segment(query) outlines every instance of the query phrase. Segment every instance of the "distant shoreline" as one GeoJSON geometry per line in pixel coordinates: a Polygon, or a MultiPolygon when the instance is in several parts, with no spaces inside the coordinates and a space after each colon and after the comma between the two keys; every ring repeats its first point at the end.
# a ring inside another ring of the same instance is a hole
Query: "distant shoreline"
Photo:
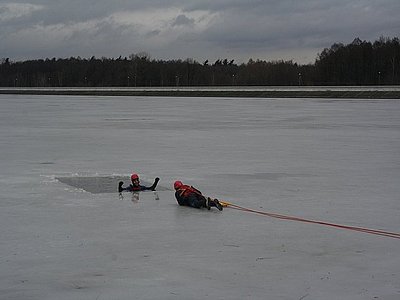
{"type": "Polygon", "coordinates": [[[233,86],[231,87],[135,87],[118,87],[96,88],[85,87],[75,88],[14,88],[0,87],[0,94],[37,95],[65,95],[88,96],[146,96],[169,97],[208,97],[247,98],[338,98],[343,99],[347,98],[352,99],[400,99],[400,86],[365,86],[361,87],[351,86],[321,86],[315,87],[307,86],[267,87],[233,86]]]}

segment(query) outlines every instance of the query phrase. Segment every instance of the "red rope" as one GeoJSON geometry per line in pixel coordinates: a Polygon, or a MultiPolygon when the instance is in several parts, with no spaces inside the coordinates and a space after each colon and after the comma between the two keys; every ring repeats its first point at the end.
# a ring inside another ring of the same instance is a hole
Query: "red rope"
{"type": "Polygon", "coordinates": [[[220,201],[225,205],[234,209],[249,212],[258,214],[275,218],[279,219],[295,221],[309,223],[316,224],[338,228],[362,232],[377,235],[394,238],[396,239],[400,239],[400,233],[397,233],[380,230],[344,225],[321,221],[319,221],[289,216],[278,214],[265,212],[257,210],[247,208],[227,202],[220,201]]]}

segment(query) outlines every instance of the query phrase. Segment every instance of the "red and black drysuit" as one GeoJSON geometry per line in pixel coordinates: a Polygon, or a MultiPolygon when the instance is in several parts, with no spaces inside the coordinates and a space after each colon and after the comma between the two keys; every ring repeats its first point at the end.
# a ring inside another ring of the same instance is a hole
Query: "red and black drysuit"
{"type": "Polygon", "coordinates": [[[175,196],[179,205],[184,206],[188,206],[192,207],[197,208],[207,207],[206,202],[206,198],[202,195],[200,191],[191,186],[186,185],[182,185],[175,191],[175,196]]]}

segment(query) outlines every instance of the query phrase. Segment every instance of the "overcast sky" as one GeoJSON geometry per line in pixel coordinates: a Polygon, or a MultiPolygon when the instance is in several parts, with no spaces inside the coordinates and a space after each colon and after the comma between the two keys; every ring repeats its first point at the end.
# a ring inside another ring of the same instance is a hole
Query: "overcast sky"
{"type": "Polygon", "coordinates": [[[84,58],[97,57],[109,57],[128,56],[133,53],[147,52],[151,58],[160,59],[192,58],[200,62],[208,59],[212,62],[219,58],[234,59],[236,63],[247,62],[249,58],[267,60],[291,60],[301,63],[312,63],[321,51],[336,42],[350,43],[356,36],[363,40],[374,41],[381,36],[392,37],[400,37],[400,0],[187,0],[183,1],[173,0],[29,0],[23,1],[0,0],[0,58],[8,57],[12,60],[20,60],[42,58],[63,58],[80,56],[84,58]]]}

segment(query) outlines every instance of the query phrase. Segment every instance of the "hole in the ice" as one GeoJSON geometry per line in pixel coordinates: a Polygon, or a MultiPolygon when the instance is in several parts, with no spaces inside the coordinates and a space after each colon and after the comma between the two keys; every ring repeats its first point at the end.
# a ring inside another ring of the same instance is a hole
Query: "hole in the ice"
{"type": "MultiPolygon", "coordinates": [[[[56,179],[63,183],[76,188],[81,189],[94,194],[103,193],[118,193],[118,185],[119,181],[123,181],[125,186],[130,185],[130,178],[127,176],[101,176],[103,177],[95,176],[90,177],[86,176],[81,177],[77,176],[73,176],[71,177],[56,177],[56,179]]],[[[141,184],[145,186],[150,186],[153,184],[147,181],[141,180],[141,184]]],[[[170,189],[158,185],[156,191],[166,190],[170,189]]]]}

